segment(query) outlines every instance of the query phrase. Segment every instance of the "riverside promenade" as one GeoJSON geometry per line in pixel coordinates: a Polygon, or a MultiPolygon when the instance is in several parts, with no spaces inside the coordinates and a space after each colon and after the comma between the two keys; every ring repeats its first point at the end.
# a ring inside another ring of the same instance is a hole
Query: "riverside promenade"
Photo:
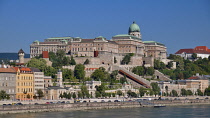
{"type": "Polygon", "coordinates": [[[146,100],[136,101],[118,102],[93,102],[77,103],[59,104],[40,104],[36,105],[32,104],[20,105],[0,106],[0,114],[20,113],[42,112],[62,111],[84,110],[104,109],[125,108],[144,107],[154,107],[155,104],[163,104],[167,106],[178,105],[196,105],[209,104],[210,106],[210,100],[208,99],[192,99],[190,100],[146,100]]]}

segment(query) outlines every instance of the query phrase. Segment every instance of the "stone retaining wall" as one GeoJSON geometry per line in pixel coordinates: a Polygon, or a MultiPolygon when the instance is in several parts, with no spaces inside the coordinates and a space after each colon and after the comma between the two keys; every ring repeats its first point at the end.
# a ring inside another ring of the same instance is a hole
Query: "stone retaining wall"
{"type": "Polygon", "coordinates": [[[100,109],[105,109],[120,108],[145,107],[152,107],[156,104],[163,104],[167,106],[174,105],[185,105],[204,104],[210,104],[210,100],[209,99],[199,100],[201,99],[198,99],[194,100],[150,100],[152,101],[147,100],[138,102],[137,101],[129,102],[114,102],[96,103],[92,102],[82,103],[61,104],[48,104],[32,105],[33,104],[26,105],[18,105],[4,106],[0,106],[0,114],[15,113],[19,113],[36,112],[40,112],[59,111],[66,111],[77,110],[81,110],[100,109]]]}

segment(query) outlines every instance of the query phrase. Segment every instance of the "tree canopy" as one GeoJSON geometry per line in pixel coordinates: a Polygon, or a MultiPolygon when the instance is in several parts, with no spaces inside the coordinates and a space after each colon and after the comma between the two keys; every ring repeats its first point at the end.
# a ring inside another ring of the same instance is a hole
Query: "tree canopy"
{"type": "MultiPolygon", "coordinates": [[[[175,80],[182,79],[186,79],[196,74],[197,73],[205,75],[209,75],[210,73],[210,67],[209,69],[210,65],[210,57],[208,58],[202,58],[204,59],[198,58],[197,60],[191,61],[187,59],[185,59],[179,56],[170,54],[171,55],[167,58],[170,59],[176,62],[176,64],[177,68],[175,69],[169,69],[171,66],[169,62],[168,65],[165,67],[168,67],[168,69],[163,69],[159,68],[158,70],[162,72],[162,73],[167,75],[170,76],[171,79],[175,80]]],[[[155,65],[161,65],[159,64],[161,63],[157,64],[155,65]]],[[[156,63],[158,62],[157,60],[156,63]]]]}
{"type": "Polygon", "coordinates": [[[74,69],[74,76],[81,81],[82,80],[84,80],[85,76],[85,69],[84,71],[85,67],[85,66],[81,64],[77,64],[74,69]]]}
{"type": "Polygon", "coordinates": [[[152,82],[154,83],[151,83],[152,89],[154,93],[155,96],[159,94],[160,93],[160,89],[157,83],[156,82],[152,82]]]}

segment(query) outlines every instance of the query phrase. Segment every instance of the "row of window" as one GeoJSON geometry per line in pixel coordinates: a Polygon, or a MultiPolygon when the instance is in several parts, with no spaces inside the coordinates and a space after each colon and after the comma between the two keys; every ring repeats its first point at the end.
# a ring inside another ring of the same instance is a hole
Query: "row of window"
{"type": "Polygon", "coordinates": [[[15,92],[15,90],[13,89],[9,89],[5,90],[6,92],[6,93],[10,94],[14,94],[15,92]]]}
{"type": "Polygon", "coordinates": [[[35,83],[44,83],[44,81],[35,81],[35,83]]]}
{"type": "Polygon", "coordinates": [[[33,82],[19,82],[18,81],[17,86],[33,86],[33,82]]]}
{"type": "Polygon", "coordinates": [[[24,93],[33,92],[33,89],[31,88],[18,88],[17,91],[18,92],[24,93]]]}
{"type": "Polygon", "coordinates": [[[33,80],[33,77],[29,76],[18,76],[18,80],[33,80]]]}
{"type": "Polygon", "coordinates": [[[4,81],[4,80],[13,81],[14,79],[14,77],[0,77],[0,82],[1,80],[4,81]]]}

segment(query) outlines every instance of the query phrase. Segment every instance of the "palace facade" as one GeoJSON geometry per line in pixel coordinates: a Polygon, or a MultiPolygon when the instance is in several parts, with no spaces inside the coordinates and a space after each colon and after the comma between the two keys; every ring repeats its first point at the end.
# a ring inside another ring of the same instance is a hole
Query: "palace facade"
{"type": "Polygon", "coordinates": [[[153,57],[156,59],[166,59],[167,53],[167,49],[165,45],[157,42],[155,41],[142,41],[141,36],[140,29],[138,25],[134,22],[130,25],[128,32],[128,34],[122,34],[113,36],[111,40],[107,40],[105,37],[101,36],[97,37],[93,39],[83,39],[79,37],[58,37],[45,39],[44,42],[36,41],[33,42],[30,46],[30,57],[32,58],[36,56],[39,56],[44,51],[52,52],[56,53],[58,49],[59,50],[63,50],[68,54],[72,56],[78,56],[97,57],[99,53],[100,54],[107,54],[124,55],[128,53],[133,53],[137,56],[144,57],[153,57]]]}

